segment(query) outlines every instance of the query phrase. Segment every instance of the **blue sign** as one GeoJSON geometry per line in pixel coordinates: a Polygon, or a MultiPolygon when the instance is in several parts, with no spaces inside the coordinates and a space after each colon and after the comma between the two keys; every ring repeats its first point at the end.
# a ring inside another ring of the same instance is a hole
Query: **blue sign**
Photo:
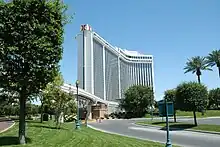
{"type": "Polygon", "coordinates": [[[167,115],[166,112],[166,105],[167,103],[168,116],[173,116],[174,114],[174,109],[173,102],[166,102],[165,104],[165,101],[159,101],[158,104],[159,112],[159,116],[164,117],[167,115]]]}

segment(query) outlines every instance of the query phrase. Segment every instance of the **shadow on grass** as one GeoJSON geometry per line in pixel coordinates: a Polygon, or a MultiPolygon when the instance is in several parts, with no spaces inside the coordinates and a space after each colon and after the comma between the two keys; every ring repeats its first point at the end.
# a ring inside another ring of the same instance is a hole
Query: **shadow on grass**
{"type": "MultiPolygon", "coordinates": [[[[18,145],[19,143],[18,137],[12,136],[3,136],[1,137],[0,138],[0,146],[5,146],[14,145],[18,145]]],[[[26,143],[28,143],[26,144],[31,143],[31,139],[30,138],[26,138],[26,143]]]]}
{"type": "Polygon", "coordinates": [[[45,122],[43,122],[41,123],[39,119],[39,121],[37,120],[27,120],[25,121],[29,123],[40,124],[45,124],[45,122]]]}
{"type": "Polygon", "coordinates": [[[64,127],[58,128],[53,126],[49,126],[37,125],[32,125],[29,127],[42,128],[51,129],[60,130],[58,129],[65,130],[69,130],[66,128],[62,128],[64,127]]]}
{"type": "MultiPolygon", "coordinates": [[[[181,130],[190,129],[196,126],[193,124],[171,124],[173,123],[169,124],[170,129],[169,127],[170,131],[176,131],[181,130]]],[[[162,130],[166,130],[166,126],[162,128],[160,129],[162,130]]]]}
{"type": "Polygon", "coordinates": [[[167,122],[153,122],[152,125],[156,125],[165,124],[167,122]]]}

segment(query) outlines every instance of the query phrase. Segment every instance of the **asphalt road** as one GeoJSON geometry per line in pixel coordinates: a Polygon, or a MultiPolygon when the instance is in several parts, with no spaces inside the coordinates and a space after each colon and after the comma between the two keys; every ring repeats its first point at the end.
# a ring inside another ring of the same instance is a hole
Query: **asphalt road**
{"type": "MultiPolygon", "coordinates": [[[[141,126],[133,124],[137,121],[137,120],[105,120],[101,123],[91,123],[90,126],[99,129],[109,132],[115,133],[127,136],[135,137],[136,138],[149,140],[156,141],[164,143],[166,142],[166,131],[153,127],[141,126]]],[[[172,142],[174,144],[185,147],[219,147],[220,145],[220,135],[218,135],[203,133],[193,132],[181,130],[177,130],[173,131],[170,131],[172,142]]],[[[203,119],[201,120],[203,121],[199,120],[200,124],[202,122],[207,122],[212,123],[213,120],[220,123],[220,119],[203,119]]],[[[192,119],[183,119],[183,121],[192,121],[192,119]]],[[[139,118],[138,121],[141,120],[139,118]]]]}
{"type": "Polygon", "coordinates": [[[7,120],[0,120],[0,132],[1,132],[9,127],[13,124],[13,121],[7,120]]]}
{"type": "MultiPolygon", "coordinates": [[[[199,124],[209,124],[220,125],[220,117],[210,117],[208,118],[197,118],[198,125],[199,124]]],[[[177,121],[182,122],[190,123],[194,123],[194,119],[193,118],[185,117],[179,117],[178,116],[177,121]]],[[[147,120],[151,120],[151,118],[135,118],[137,119],[132,119],[130,120],[137,121],[143,121],[149,119],[147,120]]],[[[162,120],[162,118],[154,117],[156,118],[152,118],[155,120],[162,120]]],[[[172,121],[173,119],[174,118],[170,118],[168,119],[172,121]]],[[[163,121],[165,121],[165,118],[163,118],[163,121]]]]}

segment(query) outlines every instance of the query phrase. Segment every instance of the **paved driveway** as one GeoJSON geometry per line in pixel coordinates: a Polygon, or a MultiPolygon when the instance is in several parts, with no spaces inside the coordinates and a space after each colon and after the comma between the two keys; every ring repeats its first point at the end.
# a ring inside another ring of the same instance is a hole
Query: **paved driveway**
{"type": "MultiPolygon", "coordinates": [[[[166,131],[162,130],[158,128],[144,126],[140,126],[133,124],[138,120],[105,120],[101,123],[90,123],[91,126],[98,129],[104,130],[110,132],[132,137],[149,140],[157,141],[165,143],[166,141],[166,131]]],[[[193,132],[185,131],[181,130],[177,130],[175,131],[171,131],[172,144],[173,143],[181,146],[188,147],[219,147],[220,145],[220,135],[209,134],[193,132]]]]}

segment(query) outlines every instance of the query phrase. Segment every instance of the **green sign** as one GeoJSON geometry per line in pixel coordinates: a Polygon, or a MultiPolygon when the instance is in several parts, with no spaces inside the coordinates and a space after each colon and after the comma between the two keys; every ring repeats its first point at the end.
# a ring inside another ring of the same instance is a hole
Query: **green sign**
{"type": "Polygon", "coordinates": [[[159,101],[158,103],[159,111],[159,116],[164,117],[166,116],[166,105],[167,103],[168,116],[173,116],[174,114],[174,109],[173,102],[168,102],[164,103],[166,102],[162,100],[163,101],[159,101]]]}

